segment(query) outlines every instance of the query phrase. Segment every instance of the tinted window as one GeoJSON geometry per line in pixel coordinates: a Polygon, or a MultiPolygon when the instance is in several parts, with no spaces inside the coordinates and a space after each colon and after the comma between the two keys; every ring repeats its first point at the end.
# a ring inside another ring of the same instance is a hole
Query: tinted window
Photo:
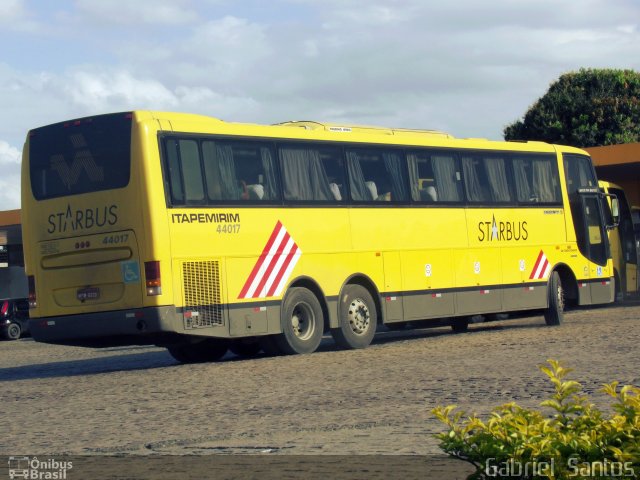
{"type": "Polygon", "coordinates": [[[131,115],[122,113],[80,119],[39,128],[32,130],[29,135],[29,165],[32,191],[36,199],[40,200],[57,197],[125,187],[129,182],[130,170],[131,115]]]}
{"type": "Polygon", "coordinates": [[[393,202],[409,201],[409,196],[405,161],[400,153],[391,150],[355,149],[347,151],[347,161],[351,196],[352,200],[368,202],[376,201],[393,202]]]}
{"type": "Polygon", "coordinates": [[[190,139],[169,138],[165,139],[166,165],[165,171],[173,205],[192,204],[212,204],[228,201],[263,201],[279,199],[272,149],[269,145],[258,142],[221,141],[205,139],[190,139]]]}
{"type": "Polygon", "coordinates": [[[286,200],[333,202],[342,202],[345,198],[344,164],[340,150],[336,148],[326,147],[288,146],[279,149],[280,165],[284,196],[286,200]]]}
{"type": "Polygon", "coordinates": [[[597,181],[590,157],[581,155],[565,154],[564,157],[564,166],[568,193],[570,195],[578,191],[578,189],[597,189],[597,181]]]}
{"type": "Polygon", "coordinates": [[[463,199],[459,162],[455,157],[442,153],[431,153],[427,151],[408,152],[407,158],[408,162],[411,194],[413,200],[424,202],[459,202],[463,199]]]}
{"type": "Polygon", "coordinates": [[[518,202],[527,204],[544,203],[557,203],[561,202],[561,194],[556,160],[555,156],[519,156],[513,158],[513,165],[516,195],[518,202]]]}
{"type": "Polygon", "coordinates": [[[486,155],[462,156],[462,163],[466,197],[471,203],[505,203],[511,201],[511,197],[505,159],[497,154],[490,154],[486,155]]]}

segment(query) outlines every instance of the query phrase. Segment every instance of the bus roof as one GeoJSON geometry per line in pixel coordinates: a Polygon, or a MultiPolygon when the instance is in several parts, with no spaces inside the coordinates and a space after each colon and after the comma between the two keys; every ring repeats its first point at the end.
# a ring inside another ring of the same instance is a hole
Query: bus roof
{"type": "Polygon", "coordinates": [[[536,151],[545,152],[559,151],[569,153],[587,154],[584,150],[573,147],[552,144],[536,141],[499,141],[480,138],[457,138],[448,133],[436,130],[428,130],[327,123],[308,120],[304,121],[290,121],[269,125],[248,123],[228,122],[215,117],[198,114],[181,113],[158,111],[133,111],[138,121],[149,120],[158,121],[163,130],[208,132],[233,135],[269,137],[278,138],[325,140],[336,141],[369,142],[391,144],[442,147],[457,147],[483,149],[506,149],[518,151],[531,151],[534,146],[536,151]],[[379,137],[376,141],[375,136],[379,137]]]}
{"type": "Polygon", "coordinates": [[[290,126],[299,127],[310,130],[323,130],[332,132],[347,133],[353,132],[358,133],[374,134],[393,135],[421,135],[448,138],[454,138],[451,134],[436,130],[412,129],[361,125],[349,125],[334,123],[322,123],[315,121],[288,121],[272,125],[275,126],[290,126]]]}

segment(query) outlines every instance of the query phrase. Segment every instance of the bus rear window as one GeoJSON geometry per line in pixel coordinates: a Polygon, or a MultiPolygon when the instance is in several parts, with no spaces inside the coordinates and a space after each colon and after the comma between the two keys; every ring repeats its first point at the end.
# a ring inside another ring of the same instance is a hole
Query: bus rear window
{"type": "Polygon", "coordinates": [[[29,162],[31,185],[34,197],[39,200],[125,187],[129,182],[130,172],[131,114],[119,113],[85,118],[51,125],[31,130],[29,137],[29,162]]]}

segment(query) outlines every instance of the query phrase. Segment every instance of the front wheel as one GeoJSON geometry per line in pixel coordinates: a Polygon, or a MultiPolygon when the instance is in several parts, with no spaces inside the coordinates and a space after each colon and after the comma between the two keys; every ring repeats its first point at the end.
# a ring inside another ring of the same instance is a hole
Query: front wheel
{"type": "Polygon", "coordinates": [[[549,279],[548,292],[548,307],[544,312],[545,323],[550,326],[560,325],[563,321],[564,317],[564,308],[565,304],[564,297],[564,292],[561,280],[559,275],[555,270],[549,279]]]}
{"type": "Polygon", "coordinates": [[[275,339],[278,349],[285,354],[302,354],[314,352],[320,345],[324,329],[324,317],[321,306],[316,296],[310,291],[302,287],[293,287],[288,292],[284,300],[281,312],[281,321],[282,333],[276,336],[275,339]]]}
{"type": "Polygon", "coordinates": [[[339,327],[331,330],[331,333],[337,345],[343,348],[354,349],[367,347],[372,341],[376,331],[377,323],[377,313],[374,301],[368,290],[360,285],[352,284],[345,287],[340,300],[339,311],[339,327]]]}

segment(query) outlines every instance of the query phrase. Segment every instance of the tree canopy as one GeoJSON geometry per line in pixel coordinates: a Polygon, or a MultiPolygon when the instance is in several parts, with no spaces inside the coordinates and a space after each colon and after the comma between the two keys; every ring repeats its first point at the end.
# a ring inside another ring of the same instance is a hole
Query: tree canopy
{"type": "Polygon", "coordinates": [[[571,72],[561,75],[558,80],[551,84],[547,92],[528,109],[523,120],[518,120],[504,128],[504,140],[537,140],[579,147],[586,147],[635,142],[640,142],[640,73],[630,70],[602,69],[582,69],[577,72],[571,72]]]}

